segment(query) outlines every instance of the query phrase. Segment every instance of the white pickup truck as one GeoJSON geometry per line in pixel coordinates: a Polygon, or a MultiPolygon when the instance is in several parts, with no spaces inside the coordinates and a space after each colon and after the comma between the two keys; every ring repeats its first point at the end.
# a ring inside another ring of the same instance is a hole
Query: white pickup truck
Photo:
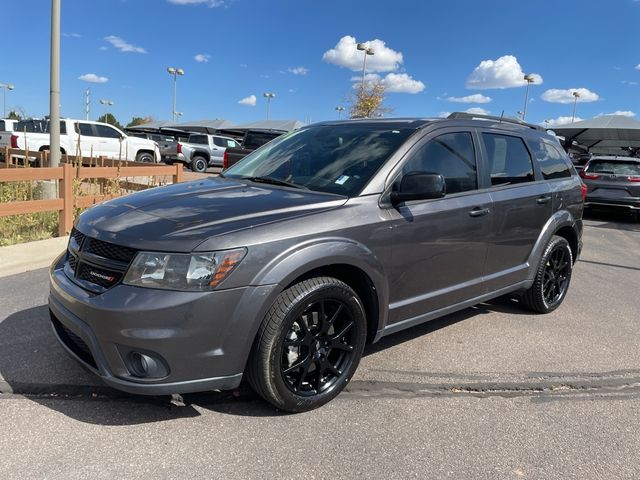
{"type": "MultiPolygon", "coordinates": [[[[105,123],[81,120],[62,119],[60,123],[60,146],[63,154],[100,157],[133,161],[156,163],[160,161],[160,156],[158,146],[155,141],[128,136],[120,130],[113,126],[105,123]]],[[[6,146],[23,150],[36,151],[49,150],[49,120],[24,120],[16,123],[7,146],[4,136],[0,139],[0,149],[6,146]]]]}

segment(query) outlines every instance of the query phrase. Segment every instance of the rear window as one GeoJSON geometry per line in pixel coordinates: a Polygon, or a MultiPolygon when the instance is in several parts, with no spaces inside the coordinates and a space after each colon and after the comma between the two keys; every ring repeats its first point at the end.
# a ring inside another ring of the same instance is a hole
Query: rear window
{"type": "Polygon", "coordinates": [[[591,173],[609,174],[635,176],[640,176],[640,162],[619,160],[611,161],[613,160],[592,160],[585,170],[591,173]]]}
{"type": "Polygon", "coordinates": [[[491,186],[498,186],[515,184],[532,181],[534,180],[534,176],[531,158],[522,138],[498,134],[484,133],[482,135],[488,157],[490,169],[491,181],[491,186]]]}
{"type": "MultiPolygon", "coordinates": [[[[37,133],[49,133],[49,122],[46,120],[26,120],[17,122],[14,126],[14,131],[18,132],[37,133]]],[[[63,120],[60,123],[60,134],[66,134],[66,124],[63,120]]]]}
{"type": "Polygon", "coordinates": [[[208,145],[208,137],[205,135],[191,135],[190,137],[189,135],[188,143],[199,144],[208,145]]]}
{"type": "Polygon", "coordinates": [[[543,177],[547,179],[565,178],[571,176],[571,170],[565,155],[564,155],[554,146],[541,140],[530,140],[529,143],[532,148],[533,153],[540,167],[543,177]]]}
{"type": "Polygon", "coordinates": [[[263,145],[280,136],[280,133],[256,132],[248,132],[244,141],[243,147],[249,149],[256,149],[263,145]]]}

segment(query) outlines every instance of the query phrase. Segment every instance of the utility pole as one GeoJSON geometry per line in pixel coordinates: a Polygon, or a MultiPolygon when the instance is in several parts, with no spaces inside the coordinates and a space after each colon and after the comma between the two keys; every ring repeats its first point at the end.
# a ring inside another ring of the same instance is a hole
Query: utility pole
{"type": "Polygon", "coordinates": [[[51,15],[51,34],[50,57],[50,123],[49,127],[50,133],[50,167],[59,167],[61,157],[60,152],[60,28],[61,6],[61,0],[52,0],[51,15]]]}
{"type": "Polygon", "coordinates": [[[90,88],[87,88],[84,93],[84,104],[85,118],[86,120],[90,120],[90,113],[91,99],[90,94],[91,96],[90,88]]]}

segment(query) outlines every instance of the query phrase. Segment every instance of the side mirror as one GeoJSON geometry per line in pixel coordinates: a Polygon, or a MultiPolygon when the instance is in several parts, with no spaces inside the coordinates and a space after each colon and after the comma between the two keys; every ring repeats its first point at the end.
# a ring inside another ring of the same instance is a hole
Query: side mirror
{"type": "Polygon", "coordinates": [[[404,175],[401,181],[399,189],[390,193],[390,198],[391,202],[394,206],[404,202],[415,200],[435,199],[444,197],[446,193],[446,185],[444,176],[437,174],[415,171],[404,175]]]}

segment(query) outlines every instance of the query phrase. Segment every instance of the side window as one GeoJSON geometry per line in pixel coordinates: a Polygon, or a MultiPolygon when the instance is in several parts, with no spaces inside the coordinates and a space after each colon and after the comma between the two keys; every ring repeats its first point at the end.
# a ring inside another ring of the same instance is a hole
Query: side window
{"type": "Polygon", "coordinates": [[[83,136],[95,136],[93,129],[91,124],[83,123],[78,123],[78,133],[83,136]]]}
{"type": "Polygon", "coordinates": [[[483,133],[482,136],[488,156],[488,160],[492,186],[508,185],[534,181],[534,174],[530,155],[522,139],[518,137],[497,134],[483,133]]]}
{"type": "Polygon", "coordinates": [[[217,137],[213,137],[213,141],[215,145],[219,147],[223,147],[225,146],[224,141],[222,138],[217,137]]]}
{"type": "Polygon", "coordinates": [[[120,139],[121,136],[119,132],[113,128],[106,125],[95,125],[99,137],[108,138],[113,138],[120,139]]]}
{"type": "Polygon", "coordinates": [[[534,140],[529,142],[534,155],[540,166],[541,171],[545,179],[565,178],[571,176],[571,170],[565,155],[564,155],[554,146],[541,140],[534,140]]]}
{"type": "Polygon", "coordinates": [[[5,127],[5,122],[1,120],[0,121],[0,131],[5,131],[6,125],[5,127]]]}
{"type": "Polygon", "coordinates": [[[226,140],[226,147],[229,148],[236,148],[237,146],[236,142],[232,140],[226,140]]]}
{"type": "Polygon", "coordinates": [[[455,132],[441,135],[430,140],[418,149],[412,157],[404,166],[402,172],[404,174],[414,171],[441,174],[445,179],[447,194],[463,192],[477,189],[477,176],[475,154],[471,133],[465,132],[455,132]]]}

